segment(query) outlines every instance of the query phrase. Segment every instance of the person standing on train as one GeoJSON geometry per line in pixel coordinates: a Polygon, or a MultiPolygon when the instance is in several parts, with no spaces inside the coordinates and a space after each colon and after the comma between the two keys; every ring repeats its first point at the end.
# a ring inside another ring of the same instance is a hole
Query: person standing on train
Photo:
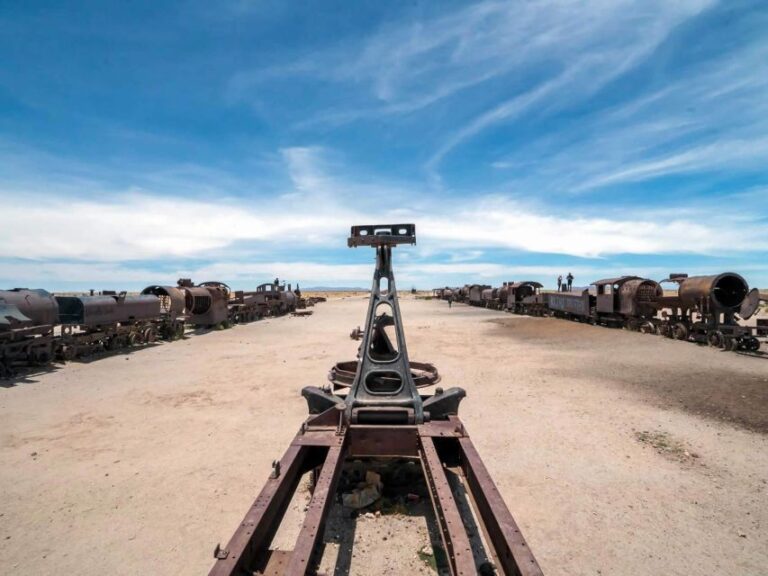
{"type": "Polygon", "coordinates": [[[560,292],[562,291],[562,275],[559,275],[557,278],[557,291],[560,292]]]}
{"type": "Polygon", "coordinates": [[[567,291],[570,292],[572,291],[573,278],[574,279],[573,275],[569,272],[566,278],[567,282],[567,291]]]}

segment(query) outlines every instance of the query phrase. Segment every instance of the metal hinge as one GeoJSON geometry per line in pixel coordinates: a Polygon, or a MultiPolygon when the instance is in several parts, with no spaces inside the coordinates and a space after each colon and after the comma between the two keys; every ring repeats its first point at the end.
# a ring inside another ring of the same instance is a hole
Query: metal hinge
{"type": "Polygon", "coordinates": [[[214,551],[214,558],[223,560],[227,558],[229,553],[229,551],[221,548],[220,543],[215,546],[216,547],[214,551]]]}

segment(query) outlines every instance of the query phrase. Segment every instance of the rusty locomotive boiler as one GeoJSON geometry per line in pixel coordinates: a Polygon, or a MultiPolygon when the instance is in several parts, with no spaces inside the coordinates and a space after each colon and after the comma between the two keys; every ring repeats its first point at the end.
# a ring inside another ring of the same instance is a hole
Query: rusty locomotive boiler
{"type": "Polygon", "coordinates": [[[157,331],[153,321],[160,315],[160,303],[157,297],[148,295],[130,296],[123,292],[119,294],[105,292],[99,295],[87,296],[56,296],[59,309],[59,321],[61,332],[57,352],[60,358],[67,360],[104,349],[113,350],[142,343],[151,343],[156,339],[157,331]]]}
{"type": "Polygon", "coordinates": [[[503,309],[519,313],[529,313],[524,301],[540,293],[541,288],[543,287],[541,283],[534,281],[523,281],[519,282],[512,282],[508,283],[504,292],[505,296],[505,300],[500,300],[503,309]]]}
{"type": "Polygon", "coordinates": [[[661,296],[654,305],[661,312],[663,320],[659,329],[663,335],[680,340],[691,340],[727,350],[739,349],[752,352],[759,350],[760,342],[751,327],[739,325],[737,318],[746,320],[752,317],[758,308],[760,301],[759,291],[755,289],[750,290],[746,280],[737,273],[723,273],[718,275],[689,277],[685,274],[675,274],[663,281],[678,284],[677,296],[661,296]]]}
{"type": "Polygon", "coordinates": [[[488,287],[481,291],[481,302],[484,307],[489,308],[494,308],[495,304],[498,299],[498,295],[499,289],[497,288],[488,287]]]}
{"type": "Polygon", "coordinates": [[[496,301],[492,307],[495,309],[502,310],[507,308],[507,303],[509,294],[510,286],[514,283],[511,281],[506,281],[508,282],[503,282],[502,286],[498,289],[496,297],[496,301]]]}
{"type": "Polygon", "coordinates": [[[438,299],[445,300],[453,300],[454,298],[455,289],[448,287],[444,287],[438,288],[433,289],[433,297],[438,299]]]}
{"type": "Polygon", "coordinates": [[[484,284],[473,284],[468,287],[467,294],[467,301],[470,305],[475,306],[484,306],[483,291],[491,288],[491,286],[484,284]]]}
{"type": "MultiPolygon", "coordinates": [[[[466,394],[462,388],[437,389],[432,395],[420,393],[414,380],[405,339],[392,266],[392,249],[399,245],[416,243],[414,224],[384,226],[352,226],[349,247],[370,246],[376,250],[376,263],[363,338],[351,383],[347,383],[346,394],[334,393],[330,388],[306,387],[301,392],[307,401],[309,414],[284,456],[273,464],[273,472],[227,544],[214,549],[215,562],[209,576],[230,576],[246,574],[276,574],[296,576],[315,573],[324,551],[325,523],[333,506],[339,506],[337,491],[350,466],[358,462],[371,466],[383,462],[410,464],[425,485],[434,511],[434,519],[445,553],[437,569],[455,576],[495,573],[522,576],[539,576],[542,572],[458,416],[459,404],[466,394]],[[293,546],[276,548],[273,542],[284,513],[304,476],[311,481],[311,497],[293,546]],[[473,547],[469,540],[482,532],[485,537],[473,547]]],[[[345,547],[338,552],[350,558],[353,550],[345,547]]],[[[381,574],[391,573],[382,565],[381,574]]]]}
{"type": "Polygon", "coordinates": [[[178,286],[185,294],[186,323],[193,326],[211,328],[229,328],[229,310],[228,305],[230,293],[229,288],[219,282],[196,285],[189,279],[179,279],[178,286]]]}
{"type": "Polygon", "coordinates": [[[157,322],[159,335],[165,340],[175,340],[183,337],[185,329],[186,312],[186,295],[182,288],[175,286],[169,286],[153,285],[142,290],[141,295],[153,295],[158,298],[160,305],[160,316],[157,322]]]}
{"type": "Polygon", "coordinates": [[[654,322],[656,311],[654,304],[662,295],[663,291],[659,284],[653,280],[641,278],[636,276],[624,276],[616,278],[597,281],[592,284],[596,289],[596,308],[595,313],[600,323],[611,325],[622,326],[631,330],[640,330],[646,333],[652,333],[656,331],[656,326],[654,322]]]}
{"type": "Polygon", "coordinates": [[[51,293],[41,289],[17,289],[0,291],[0,377],[10,375],[16,366],[30,364],[35,365],[47,362],[54,357],[54,329],[58,321],[58,303],[51,293]]]}

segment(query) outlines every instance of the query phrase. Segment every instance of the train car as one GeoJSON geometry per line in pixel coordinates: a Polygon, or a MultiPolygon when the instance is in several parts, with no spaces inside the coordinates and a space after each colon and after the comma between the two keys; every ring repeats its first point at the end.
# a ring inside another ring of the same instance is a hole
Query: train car
{"type": "Polygon", "coordinates": [[[280,284],[279,279],[276,278],[272,283],[265,283],[258,286],[255,292],[249,293],[253,295],[257,302],[263,312],[262,316],[279,316],[296,310],[297,300],[295,293],[291,290],[291,285],[280,284]]]}
{"type": "Polygon", "coordinates": [[[525,313],[524,306],[524,299],[537,295],[543,287],[541,283],[534,281],[522,281],[520,282],[514,282],[507,285],[506,295],[506,299],[503,303],[505,309],[517,313],[525,313]]]}
{"type": "Polygon", "coordinates": [[[533,294],[528,296],[524,296],[520,304],[521,313],[530,316],[549,316],[550,314],[549,300],[550,294],[538,291],[533,294]]]}
{"type": "Polygon", "coordinates": [[[163,340],[175,340],[183,337],[185,328],[185,309],[186,305],[185,298],[185,293],[180,287],[168,286],[154,285],[145,288],[141,293],[143,295],[152,295],[158,298],[160,302],[160,316],[157,321],[158,333],[163,340]]]}
{"type": "Polygon", "coordinates": [[[716,275],[691,277],[686,274],[674,274],[661,282],[678,284],[677,295],[660,297],[654,305],[661,313],[660,332],[667,337],[683,340],[690,340],[729,350],[757,351],[760,347],[760,342],[755,335],[752,327],[743,326],[738,323],[738,318],[748,320],[759,308],[760,296],[757,289],[750,290],[746,280],[739,274],[729,272],[716,275]]]}
{"type": "Polygon", "coordinates": [[[467,303],[473,306],[484,306],[484,302],[482,296],[482,291],[492,287],[488,285],[474,284],[468,287],[467,298],[467,303]]]}
{"type": "Polygon", "coordinates": [[[624,276],[620,277],[600,280],[593,283],[596,293],[595,318],[599,323],[614,326],[622,326],[631,330],[637,330],[647,333],[655,333],[657,329],[655,319],[657,310],[655,304],[663,294],[661,286],[655,281],[635,276],[624,276]]]}
{"type": "Polygon", "coordinates": [[[151,295],[129,296],[123,292],[119,294],[107,293],[90,296],[56,296],[59,315],[58,322],[61,326],[60,340],[57,344],[57,354],[63,359],[70,359],[103,349],[112,350],[137,344],[153,342],[157,334],[156,320],[160,317],[160,299],[151,295]]]}
{"type": "Polygon", "coordinates": [[[58,321],[58,305],[56,299],[47,291],[39,289],[14,288],[16,289],[0,291],[0,378],[13,374],[17,366],[31,364],[44,364],[53,358],[55,351],[54,328],[58,321]]]}
{"type": "Polygon", "coordinates": [[[509,289],[514,282],[510,281],[506,281],[508,282],[503,282],[502,286],[498,289],[497,296],[497,301],[496,305],[498,309],[502,310],[506,310],[506,304],[508,299],[509,289]]]}
{"type": "Polygon", "coordinates": [[[578,320],[578,321],[587,322],[591,321],[593,312],[596,302],[596,295],[590,291],[590,287],[586,287],[578,288],[574,287],[571,292],[565,292],[549,293],[547,301],[549,310],[551,314],[557,317],[578,320]]]}
{"type": "Polygon", "coordinates": [[[184,293],[185,298],[186,320],[187,324],[198,327],[217,328],[226,328],[230,326],[228,302],[229,302],[229,289],[219,283],[207,286],[197,286],[189,279],[180,279],[177,284],[184,293]]]}
{"type": "Polygon", "coordinates": [[[482,305],[487,308],[494,309],[498,309],[498,294],[499,288],[493,288],[489,287],[481,290],[481,297],[482,305]]]}
{"type": "Polygon", "coordinates": [[[201,287],[217,289],[223,292],[227,295],[228,324],[231,325],[250,322],[264,317],[263,307],[259,305],[258,299],[253,292],[237,291],[232,291],[228,285],[222,282],[207,281],[200,284],[201,287]]]}
{"type": "Polygon", "coordinates": [[[437,288],[433,289],[433,297],[438,299],[445,300],[450,300],[454,298],[455,289],[448,287],[441,288],[437,288]]]}
{"type": "Polygon", "coordinates": [[[290,282],[287,287],[287,288],[283,285],[280,291],[280,300],[282,305],[281,310],[283,314],[289,313],[295,311],[297,308],[297,298],[295,292],[292,290],[290,282]]]}

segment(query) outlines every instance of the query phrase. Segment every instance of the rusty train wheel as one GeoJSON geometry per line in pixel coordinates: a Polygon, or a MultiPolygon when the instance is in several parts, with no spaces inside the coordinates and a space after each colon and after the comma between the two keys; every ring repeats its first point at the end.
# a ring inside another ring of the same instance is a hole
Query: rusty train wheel
{"type": "Polygon", "coordinates": [[[688,328],[682,323],[676,323],[672,329],[672,333],[675,339],[680,340],[688,340],[688,328]]]}
{"type": "Polygon", "coordinates": [[[721,348],[725,348],[725,338],[722,332],[718,330],[711,330],[707,335],[707,343],[712,347],[721,348]]]}
{"type": "Polygon", "coordinates": [[[655,334],[656,332],[656,327],[652,322],[648,321],[645,321],[640,327],[640,332],[644,334],[655,334]]]}

